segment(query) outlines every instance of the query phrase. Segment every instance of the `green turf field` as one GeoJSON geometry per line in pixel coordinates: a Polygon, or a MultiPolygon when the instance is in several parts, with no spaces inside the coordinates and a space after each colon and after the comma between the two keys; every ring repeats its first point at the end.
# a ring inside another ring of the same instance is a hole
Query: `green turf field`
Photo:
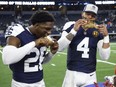
{"type": "MultiPolygon", "coordinates": [[[[46,83],[46,87],[61,87],[62,82],[65,74],[66,66],[66,51],[63,51],[65,52],[59,53],[56,55],[54,57],[48,64],[45,64],[43,68],[44,68],[44,78],[46,83]]],[[[98,57],[97,70],[97,74],[98,80],[99,82],[103,82],[104,80],[104,76],[108,75],[112,75],[114,74],[114,70],[116,62],[116,43],[111,43],[111,54],[110,59],[106,62],[100,60],[99,55],[98,57]]],[[[10,87],[11,79],[11,72],[8,67],[9,66],[3,65],[1,57],[1,52],[0,54],[0,87],[10,87]]]]}

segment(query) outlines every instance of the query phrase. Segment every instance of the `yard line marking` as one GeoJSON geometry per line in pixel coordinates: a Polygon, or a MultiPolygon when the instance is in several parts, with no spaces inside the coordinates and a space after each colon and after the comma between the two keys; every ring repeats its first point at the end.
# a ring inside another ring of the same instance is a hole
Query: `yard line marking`
{"type": "Polygon", "coordinates": [[[109,43],[112,45],[116,45],[116,43],[109,43]]]}
{"type": "Polygon", "coordinates": [[[116,50],[110,50],[112,51],[116,51],[116,50]]]}
{"type": "Polygon", "coordinates": [[[110,50],[114,53],[116,53],[116,50],[110,50]]]}
{"type": "Polygon", "coordinates": [[[57,66],[56,65],[52,63],[51,65],[53,66],[57,66]]]}
{"type": "Polygon", "coordinates": [[[112,63],[107,61],[99,60],[97,58],[97,62],[107,63],[108,64],[112,65],[116,65],[115,63],[112,63]]]}
{"type": "MultiPolygon", "coordinates": [[[[112,63],[110,62],[97,59],[97,62],[100,62],[112,65],[116,65],[116,63],[112,63]]],[[[67,53],[61,52],[57,52],[61,54],[67,55],[67,53]]]]}
{"type": "Polygon", "coordinates": [[[62,54],[67,55],[67,53],[61,52],[56,52],[62,54]]]}

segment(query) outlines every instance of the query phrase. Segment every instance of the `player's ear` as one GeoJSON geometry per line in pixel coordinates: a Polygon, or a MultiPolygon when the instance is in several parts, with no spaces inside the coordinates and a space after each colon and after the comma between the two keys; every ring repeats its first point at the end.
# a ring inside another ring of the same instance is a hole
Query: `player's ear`
{"type": "Polygon", "coordinates": [[[33,25],[36,29],[39,25],[39,23],[37,23],[33,25]]]}
{"type": "Polygon", "coordinates": [[[86,18],[86,13],[84,12],[82,12],[81,16],[83,17],[81,18],[86,18]]]}
{"type": "Polygon", "coordinates": [[[83,11],[81,14],[82,18],[83,18],[85,13],[83,11]]]}
{"type": "Polygon", "coordinates": [[[38,23],[37,23],[33,26],[38,26],[40,24],[38,23]]]}

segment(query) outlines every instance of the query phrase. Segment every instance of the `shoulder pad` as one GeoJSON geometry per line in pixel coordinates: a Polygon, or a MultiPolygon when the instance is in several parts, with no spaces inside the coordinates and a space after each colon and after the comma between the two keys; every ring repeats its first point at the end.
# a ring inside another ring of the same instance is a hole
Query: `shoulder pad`
{"type": "Polygon", "coordinates": [[[63,30],[65,30],[71,26],[71,25],[75,23],[75,21],[70,21],[66,23],[65,24],[63,28],[63,30]]]}
{"type": "Polygon", "coordinates": [[[24,31],[24,27],[23,29],[22,25],[18,24],[13,24],[15,25],[12,25],[7,28],[5,33],[5,37],[12,36],[16,36],[20,34],[20,33],[24,31]]]}

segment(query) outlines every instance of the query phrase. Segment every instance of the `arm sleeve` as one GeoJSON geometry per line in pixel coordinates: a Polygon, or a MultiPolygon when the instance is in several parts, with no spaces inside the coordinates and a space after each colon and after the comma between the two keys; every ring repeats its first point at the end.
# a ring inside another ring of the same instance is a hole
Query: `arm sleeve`
{"type": "Polygon", "coordinates": [[[76,23],[73,21],[69,21],[71,22],[67,22],[64,26],[63,28],[64,32],[63,30],[61,38],[58,40],[59,47],[58,51],[62,51],[68,47],[71,42],[71,41],[66,38],[66,37],[69,33],[64,30],[67,30],[72,24],[76,23]]]}
{"type": "Polygon", "coordinates": [[[67,35],[69,34],[65,31],[64,30],[61,37],[58,41],[59,46],[58,51],[62,51],[68,47],[71,42],[71,41],[66,38],[66,34],[67,35]]]}
{"type": "Polygon", "coordinates": [[[54,55],[50,52],[48,52],[48,53],[43,60],[43,64],[45,64],[49,62],[52,58],[54,55]]]}
{"type": "Polygon", "coordinates": [[[33,41],[29,43],[23,46],[24,47],[17,48],[14,46],[8,45],[3,48],[2,59],[4,64],[8,65],[11,64],[15,63],[21,60],[34,46],[35,48],[35,42],[33,41]]]}
{"type": "Polygon", "coordinates": [[[110,47],[109,47],[105,49],[106,48],[102,48],[103,42],[103,40],[100,40],[97,45],[99,53],[100,56],[102,60],[108,60],[110,56],[110,47]]]}

